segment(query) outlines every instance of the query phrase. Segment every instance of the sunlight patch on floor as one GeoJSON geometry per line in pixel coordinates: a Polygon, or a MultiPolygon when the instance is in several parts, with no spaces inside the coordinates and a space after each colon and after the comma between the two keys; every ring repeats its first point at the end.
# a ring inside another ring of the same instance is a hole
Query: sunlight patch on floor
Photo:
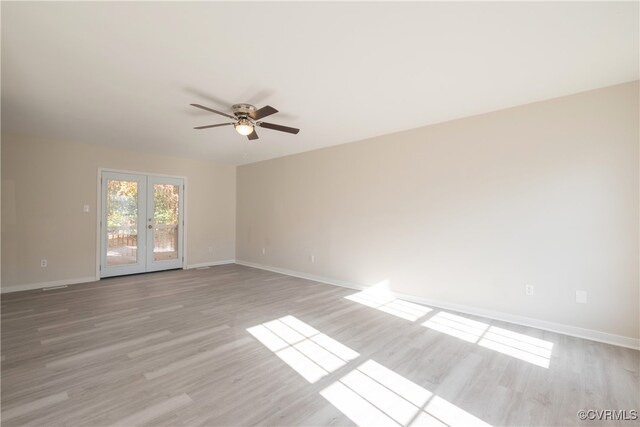
{"type": "Polygon", "coordinates": [[[421,305],[398,299],[390,292],[386,289],[378,287],[373,287],[364,291],[346,297],[344,298],[376,309],[384,312],[410,321],[414,321],[422,317],[432,311],[432,309],[421,305]]]}
{"type": "Polygon", "coordinates": [[[367,361],[320,392],[322,396],[359,426],[416,426],[421,425],[444,426],[490,426],[483,421],[400,375],[372,360],[367,361]]]}
{"type": "Polygon", "coordinates": [[[252,327],[246,330],[308,381],[312,383],[343,366],[349,361],[357,358],[359,354],[346,346],[318,331],[309,325],[292,316],[287,316],[252,327]]]}
{"type": "Polygon", "coordinates": [[[536,365],[545,368],[549,368],[553,347],[553,343],[480,322],[446,312],[440,312],[423,323],[423,326],[481,346],[536,365]]]}
{"type": "Polygon", "coordinates": [[[497,327],[491,326],[487,332],[478,343],[479,345],[539,366],[544,368],[548,368],[550,363],[553,347],[553,343],[497,327]]]}
{"type": "Polygon", "coordinates": [[[488,324],[468,319],[464,317],[441,311],[422,324],[424,326],[461,339],[471,343],[476,343],[489,327],[488,324]]]}

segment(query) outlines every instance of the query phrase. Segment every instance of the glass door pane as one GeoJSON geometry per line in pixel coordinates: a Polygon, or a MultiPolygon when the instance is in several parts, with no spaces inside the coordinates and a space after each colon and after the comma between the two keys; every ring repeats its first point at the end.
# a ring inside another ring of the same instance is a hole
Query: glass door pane
{"type": "Polygon", "coordinates": [[[179,223],[179,219],[180,186],[169,184],[153,184],[154,200],[154,205],[153,220],[154,224],[153,257],[154,261],[174,260],[178,259],[179,223]]]}
{"type": "Polygon", "coordinates": [[[107,266],[133,264],[137,263],[138,255],[138,247],[137,242],[138,232],[137,228],[138,218],[138,183],[134,181],[107,179],[107,226],[106,230],[107,236],[107,247],[106,262],[107,266]]]}
{"type": "Polygon", "coordinates": [[[143,175],[103,172],[102,177],[101,255],[101,277],[144,272],[146,267],[146,249],[145,216],[147,199],[146,194],[147,177],[143,175]]]}
{"type": "Polygon", "coordinates": [[[149,189],[147,199],[148,212],[147,217],[147,271],[155,271],[176,268],[182,268],[183,258],[182,253],[183,231],[183,214],[184,184],[182,179],[168,177],[148,176],[147,187],[149,189]]]}

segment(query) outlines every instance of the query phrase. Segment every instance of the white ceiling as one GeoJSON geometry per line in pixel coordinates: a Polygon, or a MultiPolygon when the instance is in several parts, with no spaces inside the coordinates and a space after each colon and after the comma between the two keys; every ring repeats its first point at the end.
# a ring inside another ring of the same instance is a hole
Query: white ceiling
{"type": "Polygon", "coordinates": [[[342,143],[638,79],[639,69],[638,2],[556,3],[269,3],[177,3],[173,2],[113,3],[2,3],[2,134],[17,133],[146,150],[180,156],[207,158],[234,164],[242,164],[342,143]],[[302,129],[296,136],[259,128],[260,140],[250,142],[229,127],[193,131],[194,126],[223,122],[227,119],[188,106],[197,102],[219,110],[238,102],[272,105],[282,112],[264,120],[302,129]]]}

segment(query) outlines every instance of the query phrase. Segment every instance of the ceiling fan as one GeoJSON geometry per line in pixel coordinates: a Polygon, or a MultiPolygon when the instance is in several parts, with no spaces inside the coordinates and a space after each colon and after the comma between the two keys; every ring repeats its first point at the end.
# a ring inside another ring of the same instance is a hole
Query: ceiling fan
{"type": "Polygon", "coordinates": [[[254,140],[259,138],[255,130],[256,127],[260,127],[288,133],[297,134],[299,129],[261,121],[259,120],[263,118],[278,112],[279,111],[268,105],[259,109],[250,104],[242,103],[232,105],[233,115],[223,112],[217,111],[199,104],[189,104],[195,107],[227,117],[234,120],[233,122],[209,125],[195,127],[194,129],[203,129],[231,125],[233,125],[238,133],[245,136],[250,140],[254,140]]]}

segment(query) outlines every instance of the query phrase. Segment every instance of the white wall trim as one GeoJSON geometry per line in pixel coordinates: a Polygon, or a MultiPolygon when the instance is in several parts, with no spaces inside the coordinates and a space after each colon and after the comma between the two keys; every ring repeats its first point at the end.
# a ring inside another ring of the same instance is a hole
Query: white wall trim
{"type": "Polygon", "coordinates": [[[0,293],[7,293],[52,287],[85,283],[94,282],[98,280],[93,276],[77,278],[60,280],[45,282],[33,283],[2,287],[0,289],[0,293]]]}
{"type": "Polygon", "coordinates": [[[186,266],[186,269],[190,269],[197,268],[207,267],[232,264],[236,263],[236,260],[232,259],[230,260],[226,260],[216,261],[206,262],[202,263],[190,264],[186,266]]]}
{"type": "Polygon", "coordinates": [[[101,237],[102,229],[101,221],[102,217],[102,171],[106,169],[98,167],[97,172],[97,192],[96,209],[95,207],[97,221],[96,224],[96,251],[95,256],[96,260],[95,267],[95,280],[100,280],[101,274],[101,255],[102,235],[101,237]]]}
{"type": "MultiPolygon", "coordinates": [[[[71,285],[95,282],[99,281],[100,279],[93,276],[86,277],[67,279],[44,282],[33,283],[10,286],[2,286],[0,289],[0,293],[7,293],[46,288],[67,285],[71,285]]],[[[234,264],[236,260],[233,259],[229,260],[225,260],[208,262],[196,264],[187,265],[185,269],[197,268],[201,267],[234,264]]]]}
{"type": "MultiPolygon", "coordinates": [[[[100,281],[102,279],[92,276],[76,278],[44,282],[25,284],[10,286],[2,286],[0,289],[0,293],[9,293],[29,290],[40,289],[59,286],[80,284],[100,281]]],[[[229,260],[225,260],[208,262],[196,264],[187,265],[185,269],[233,264],[236,262],[233,258],[229,260]]]]}
{"type": "Polygon", "coordinates": [[[478,316],[524,326],[531,327],[552,332],[628,348],[640,350],[640,340],[632,338],[574,326],[547,321],[524,316],[461,305],[409,295],[395,293],[398,298],[422,304],[478,316]]]}
{"type": "MultiPolygon", "coordinates": [[[[522,316],[501,312],[429,299],[412,295],[396,293],[397,298],[425,305],[506,322],[585,339],[633,349],[640,350],[640,339],[612,334],[599,331],[522,316]]],[[[274,272],[337,286],[358,290],[363,290],[368,287],[360,284],[284,269],[236,259],[236,264],[274,272]]]]}
{"type": "Polygon", "coordinates": [[[281,268],[268,266],[266,265],[240,260],[235,260],[236,264],[260,269],[274,272],[323,283],[357,290],[365,290],[367,287],[356,283],[344,281],[323,277],[281,268]]]}

